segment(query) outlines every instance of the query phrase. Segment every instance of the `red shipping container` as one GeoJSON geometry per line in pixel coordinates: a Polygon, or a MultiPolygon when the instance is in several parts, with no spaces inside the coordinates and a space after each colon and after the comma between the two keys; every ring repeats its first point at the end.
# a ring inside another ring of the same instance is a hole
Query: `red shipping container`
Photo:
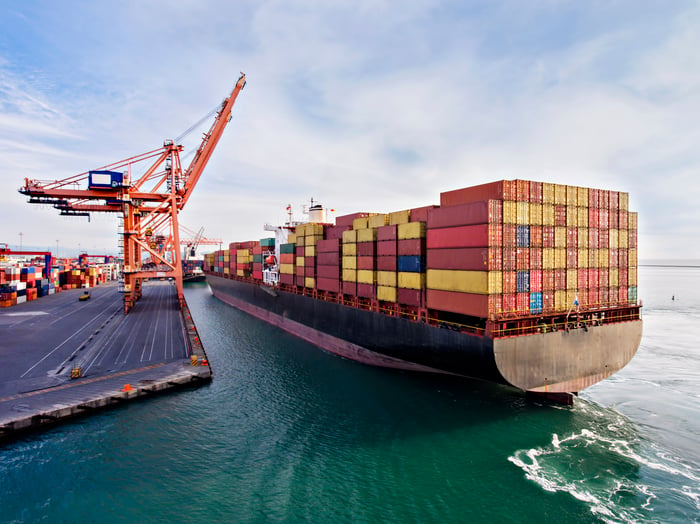
{"type": "Polygon", "coordinates": [[[566,205],[554,205],[555,218],[555,226],[566,226],[566,205]]]}
{"type": "Polygon", "coordinates": [[[610,210],[609,213],[608,217],[609,223],[609,229],[618,229],[618,222],[619,214],[618,210],[610,210]]]}
{"type": "Polygon", "coordinates": [[[386,241],[388,240],[393,241],[397,241],[397,225],[388,225],[386,226],[382,226],[377,229],[377,241],[386,241]]]}
{"type": "Polygon", "coordinates": [[[542,203],[543,199],[543,186],[542,182],[530,181],[530,190],[529,201],[536,203],[542,203]]]}
{"type": "Polygon", "coordinates": [[[360,256],[374,257],[376,252],[376,245],[374,241],[370,242],[361,242],[357,243],[357,255],[360,256]]]}
{"type": "Polygon", "coordinates": [[[403,288],[398,288],[397,293],[397,301],[399,304],[418,307],[422,307],[422,292],[418,290],[403,288]]]}
{"type": "Polygon", "coordinates": [[[619,267],[622,268],[627,268],[629,264],[628,261],[628,250],[626,249],[620,249],[619,252],[619,267]]]}
{"type": "Polygon", "coordinates": [[[566,250],[567,258],[566,260],[567,264],[567,268],[573,269],[578,267],[578,248],[569,248],[566,250]]]}
{"type": "Polygon", "coordinates": [[[295,271],[296,276],[298,277],[302,277],[306,276],[305,273],[305,268],[302,266],[296,266],[295,271]]]}
{"type": "Polygon", "coordinates": [[[262,263],[253,263],[252,268],[254,272],[257,271],[258,271],[262,272],[263,266],[262,268],[262,263]]]}
{"type": "Polygon", "coordinates": [[[521,180],[519,179],[515,181],[516,183],[516,190],[517,192],[515,201],[523,201],[527,202],[530,198],[530,182],[526,180],[521,180]]]}
{"type": "Polygon", "coordinates": [[[513,224],[503,224],[502,229],[502,234],[503,246],[512,247],[517,247],[517,225],[513,224]]]}
{"type": "Polygon", "coordinates": [[[516,311],[519,313],[529,313],[530,307],[530,293],[516,293],[516,311]]]}
{"type": "Polygon", "coordinates": [[[549,291],[543,291],[543,311],[550,311],[554,310],[555,306],[555,298],[554,291],[553,290],[549,291]]]}
{"type": "Polygon", "coordinates": [[[567,290],[566,281],[566,270],[562,269],[554,269],[555,285],[555,290],[567,290]]]}
{"type": "Polygon", "coordinates": [[[617,211],[619,208],[619,192],[617,191],[610,191],[609,194],[609,209],[617,211]]]}
{"type": "Polygon", "coordinates": [[[591,306],[597,306],[600,304],[599,289],[598,287],[593,288],[592,286],[588,291],[588,305],[591,306]]]}
{"type": "Polygon", "coordinates": [[[483,295],[436,290],[428,289],[426,295],[426,304],[428,309],[452,312],[476,317],[487,318],[500,312],[501,308],[501,295],[483,295]]]}
{"type": "Polygon", "coordinates": [[[340,252],[340,240],[336,238],[334,239],[318,240],[316,246],[316,253],[336,253],[340,252]]]}
{"type": "Polygon", "coordinates": [[[397,260],[398,260],[396,256],[381,256],[376,258],[377,270],[380,271],[397,271],[397,260]]]}
{"type": "Polygon", "coordinates": [[[551,248],[555,246],[555,226],[542,226],[542,246],[551,248]]]}
{"type": "Polygon", "coordinates": [[[357,256],[357,270],[375,270],[375,258],[370,256],[357,256]]]}
{"type": "Polygon", "coordinates": [[[414,256],[421,255],[425,254],[425,243],[424,239],[411,239],[399,240],[397,244],[398,252],[398,256],[414,256]]]}
{"type": "MultiPolygon", "coordinates": [[[[498,236],[493,225],[484,224],[438,229],[431,229],[427,230],[427,248],[447,248],[470,247],[485,247],[499,245],[495,243],[498,236]]],[[[500,232],[500,225],[497,230],[500,232]]]]}
{"type": "Polygon", "coordinates": [[[529,282],[530,292],[543,292],[543,274],[541,270],[530,270],[529,282]]]}
{"type": "Polygon", "coordinates": [[[609,285],[609,270],[606,268],[600,268],[599,271],[598,287],[602,289],[608,287],[609,285]]]}
{"type": "Polygon", "coordinates": [[[578,227],[567,227],[567,247],[570,247],[574,248],[578,247],[578,227]]]}
{"type": "Polygon", "coordinates": [[[304,257],[305,255],[305,247],[301,246],[297,246],[295,249],[297,258],[298,257],[304,257]]]}
{"type": "Polygon", "coordinates": [[[297,275],[295,279],[295,285],[301,287],[305,287],[305,278],[306,277],[297,275]]]}
{"type": "Polygon", "coordinates": [[[589,200],[588,207],[591,209],[595,209],[599,207],[599,190],[595,189],[589,189],[589,200]]]}
{"type": "Polygon", "coordinates": [[[398,251],[397,246],[397,240],[388,240],[386,241],[378,241],[376,246],[376,252],[377,256],[397,256],[398,251]]]}
{"type": "Polygon", "coordinates": [[[372,284],[367,284],[357,283],[357,296],[365,298],[375,298],[375,286],[372,284]]]}
{"type": "Polygon", "coordinates": [[[427,250],[427,269],[434,269],[465,270],[475,270],[479,271],[488,270],[498,271],[502,269],[502,253],[500,248],[485,248],[465,248],[439,249],[427,250]]]}
{"type": "Polygon", "coordinates": [[[608,229],[609,227],[609,211],[604,208],[600,208],[599,211],[598,223],[597,226],[601,229],[608,229]]]}
{"type": "Polygon", "coordinates": [[[578,269],[577,279],[578,291],[589,288],[589,271],[586,269],[578,269]]]}
{"type": "Polygon", "coordinates": [[[502,311],[508,313],[512,313],[516,312],[517,307],[516,294],[514,293],[502,294],[502,311]]]}
{"type": "Polygon", "coordinates": [[[503,218],[502,205],[502,201],[496,200],[489,200],[487,201],[479,201],[455,206],[431,209],[428,213],[427,228],[431,229],[490,223],[502,223],[503,218]]]}
{"type": "Polygon", "coordinates": [[[609,264],[611,268],[615,268],[619,267],[619,251],[620,250],[611,248],[610,250],[609,248],[609,264]]]}
{"type": "Polygon", "coordinates": [[[258,280],[262,280],[263,277],[262,270],[258,271],[259,270],[253,270],[252,275],[254,279],[258,280]]]}
{"type": "Polygon", "coordinates": [[[637,230],[632,228],[629,232],[628,247],[631,249],[635,249],[638,247],[637,244],[637,230]]]}
{"type": "Polygon", "coordinates": [[[531,247],[529,250],[530,254],[530,258],[529,265],[530,269],[541,270],[543,262],[543,253],[542,248],[531,247]]]}
{"type": "Polygon", "coordinates": [[[260,246],[254,246],[252,250],[252,254],[255,255],[261,255],[262,253],[262,247],[260,246]]]}
{"type": "Polygon", "coordinates": [[[589,303],[589,294],[587,289],[579,289],[578,292],[579,305],[582,306],[587,306],[589,303]]]}
{"type": "Polygon", "coordinates": [[[530,247],[543,247],[543,226],[536,226],[530,225],[530,247]]]}
{"type": "Polygon", "coordinates": [[[316,257],[318,265],[327,265],[332,266],[330,265],[339,266],[340,264],[340,254],[337,252],[326,252],[322,253],[318,253],[317,257],[316,257]]]}
{"type": "Polygon", "coordinates": [[[618,303],[627,303],[629,299],[628,300],[628,295],[629,291],[627,286],[620,286],[619,289],[618,299],[618,303]]]}
{"type": "Polygon", "coordinates": [[[334,226],[326,227],[324,233],[325,238],[330,240],[331,239],[342,239],[342,232],[353,229],[351,225],[345,226],[334,226]]]}
{"type": "Polygon", "coordinates": [[[316,276],[320,279],[331,279],[340,280],[341,271],[340,267],[336,266],[331,266],[319,265],[316,269],[316,276]]]}
{"type": "Polygon", "coordinates": [[[599,234],[598,247],[601,248],[608,248],[609,246],[609,230],[607,229],[599,229],[598,236],[599,234]]]}
{"type": "Polygon", "coordinates": [[[336,293],[340,293],[340,281],[337,279],[318,277],[316,280],[316,288],[320,290],[328,291],[336,293]]]}
{"type": "Polygon", "coordinates": [[[628,229],[628,211],[626,210],[619,210],[618,213],[619,214],[618,221],[619,226],[618,224],[619,229],[623,229],[624,230],[628,229]]]}
{"type": "Polygon", "coordinates": [[[342,293],[346,295],[350,295],[355,296],[357,295],[357,285],[355,282],[351,282],[343,281],[342,284],[342,293]]]}
{"type": "MultiPolygon", "coordinates": [[[[304,257],[304,266],[307,268],[314,267],[316,263],[316,257],[306,256],[308,257],[304,257]]],[[[308,274],[305,276],[313,276],[308,274]]]]}
{"type": "Polygon", "coordinates": [[[628,269],[624,268],[626,269],[620,269],[618,278],[619,280],[619,284],[622,289],[622,287],[627,288],[628,286],[628,269]]]}
{"type": "Polygon", "coordinates": [[[543,287],[543,291],[555,291],[555,270],[542,270],[543,287]]]}
{"type": "Polygon", "coordinates": [[[491,200],[516,200],[517,190],[516,181],[499,181],[471,187],[440,193],[440,206],[452,206],[480,201],[491,200]]]}
{"type": "Polygon", "coordinates": [[[595,208],[590,208],[588,214],[589,212],[589,225],[591,228],[595,227],[599,227],[599,209],[595,208]]]}
{"type": "Polygon", "coordinates": [[[529,269],[530,255],[529,248],[520,247],[515,249],[517,249],[516,258],[516,269],[521,270],[525,270],[529,269]]]}
{"type": "Polygon", "coordinates": [[[353,221],[357,218],[364,218],[370,216],[370,213],[364,212],[355,213],[336,217],[336,226],[345,227],[353,225],[353,221]]]}
{"type": "Polygon", "coordinates": [[[602,287],[600,288],[599,289],[599,299],[598,303],[602,305],[605,305],[609,304],[609,289],[606,287],[602,287]]]}
{"type": "Polygon", "coordinates": [[[280,263],[283,264],[295,264],[295,258],[296,258],[295,254],[291,253],[283,253],[281,254],[280,255],[280,263]]]}
{"type": "Polygon", "coordinates": [[[609,208],[609,204],[610,198],[609,191],[605,190],[599,190],[599,208],[607,210],[609,208]]]}
{"type": "Polygon", "coordinates": [[[504,247],[502,250],[502,267],[504,271],[512,271],[516,270],[516,258],[517,248],[508,248],[504,247]]]}
{"type": "Polygon", "coordinates": [[[425,206],[417,208],[410,209],[410,222],[427,222],[428,219],[428,215],[431,210],[440,207],[435,205],[431,205],[429,206],[425,206]]]}
{"type": "Polygon", "coordinates": [[[588,237],[589,244],[588,244],[590,249],[598,249],[599,247],[599,230],[600,229],[591,227],[590,229],[589,227],[589,239],[588,237]]]}
{"type": "Polygon", "coordinates": [[[502,290],[504,294],[509,293],[515,294],[517,290],[517,271],[504,271],[502,274],[502,290]]]}
{"type": "Polygon", "coordinates": [[[595,268],[588,269],[588,289],[599,288],[599,269],[595,268]]]}

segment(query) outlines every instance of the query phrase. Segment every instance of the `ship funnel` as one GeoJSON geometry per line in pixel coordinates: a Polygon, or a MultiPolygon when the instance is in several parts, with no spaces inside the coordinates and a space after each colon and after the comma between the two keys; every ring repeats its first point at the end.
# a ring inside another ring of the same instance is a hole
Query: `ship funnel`
{"type": "Polygon", "coordinates": [[[308,212],[309,216],[309,222],[316,223],[327,223],[326,216],[326,211],[322,205],[313,203],[313,200],[308,212]]]}

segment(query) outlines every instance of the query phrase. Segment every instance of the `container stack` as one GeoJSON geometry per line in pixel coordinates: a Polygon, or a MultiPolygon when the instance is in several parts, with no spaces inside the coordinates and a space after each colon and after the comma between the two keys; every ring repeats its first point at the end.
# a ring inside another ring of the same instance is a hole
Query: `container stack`
{"type": "Polygon", "coordinates": [[[280,245],[279,278],[280,283],[291,286],[295,284],[296,264],[296,235],[292,233],[288,237],[288,242],[280,245]]]}
{"type": "Polygon", "coordinates": [[[316,283],[317,289],[340,294],[341,288],[341,242],[339,238],[329,238],[324,240],[318,240],[316,247],[316,283]]]}
{"type": "Polygon", "coordinates": [[[398,224],[390,224],[377,228],[377,239],[376,248],[377,256],[376,260],[377,274],[377,300],[394,303],[398,302],[398,224]]]}
{"type": "Polygon", "coordinates": [[[427,257],[426,240],[426,221],[413,221],[397,225],[397,281],[398,289],[397,298],[399,303],[411,306],[422,306],[426,280],[426,261],[427,257]]]}
{"type": "Polygon", "coordinates": [[[357,296],[357,230],[351,229],[342,233],[342,257],[341,261],[342,279],[342,293],[346,295],[357,296]]]}

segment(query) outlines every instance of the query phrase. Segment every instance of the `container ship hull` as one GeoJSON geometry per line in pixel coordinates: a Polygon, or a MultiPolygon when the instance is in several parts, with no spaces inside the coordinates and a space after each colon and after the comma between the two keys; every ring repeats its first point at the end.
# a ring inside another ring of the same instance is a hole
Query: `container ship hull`
{"type": "Polygon", "coordinates": [[[642,335],[642,320],[634,320],[500,338],[457,331],[411,319],[401,318],[287,291],[266,285],[207,274],[207,280],[215,297],[228,304],[278,327],[332,353],[370,365],[416,371],[452,374],[502,384],[567,402],[571,395],[606,378],[624,367],[635,354],[642,335]]]}

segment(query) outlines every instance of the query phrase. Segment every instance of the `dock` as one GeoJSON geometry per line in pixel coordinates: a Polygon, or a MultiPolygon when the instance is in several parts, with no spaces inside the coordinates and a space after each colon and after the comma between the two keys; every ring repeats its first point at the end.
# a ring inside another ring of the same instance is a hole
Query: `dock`
{"type": "Polygon", "coordinates": [[[211,380],[212,371],[187,305],[179,306],[175,285],[170,280],[151,280],[144,283],[142,297],[128,315],[124,314],[123,297],[114,281],[94,288],[69,290],[9,308],[0,309],[0,439],[12,438],[24,432],[37,430],[66,420],[179,387],[201,385],[211,380]],[[89,299],[79,300],[85,291],[90,293],[89,299]]]}

